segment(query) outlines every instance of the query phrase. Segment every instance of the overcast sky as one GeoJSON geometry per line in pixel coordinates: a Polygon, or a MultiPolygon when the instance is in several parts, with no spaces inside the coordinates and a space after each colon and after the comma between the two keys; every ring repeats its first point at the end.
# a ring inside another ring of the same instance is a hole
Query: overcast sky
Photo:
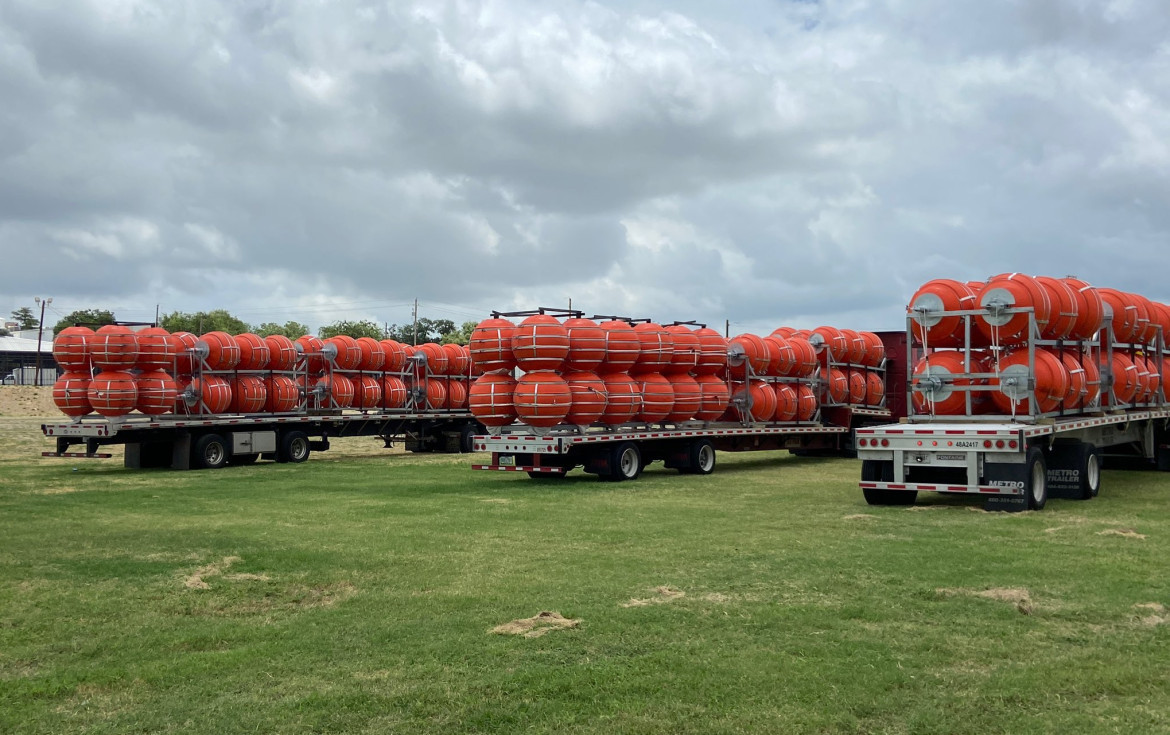
{"type": "Polygon", "coordinates": [[[150,320],[156,311],[227,309],[247,322],[409,321],[413,298],[430,318],[477,320],[491,310],[573,306],[594,313],[731,324],[732,333],[825,324],[862,329],[901,329],[905,305],[918,285],[932,278],[980,279],[1004,271],[1079,277],[1170,303],[1170,4],[1164,0],[801,0],[576,2],[569,0],[370,2],[342,0],[0,0],[0,310],[7,313],[51,295],[48,324],[77,308],[107,308],[124,320],[150,320]]]}

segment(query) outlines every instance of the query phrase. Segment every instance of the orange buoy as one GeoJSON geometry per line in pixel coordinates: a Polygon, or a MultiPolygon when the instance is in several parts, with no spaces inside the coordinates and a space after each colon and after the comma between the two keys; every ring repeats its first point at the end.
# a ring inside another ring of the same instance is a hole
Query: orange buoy
{"type": "Polygon", "coordinates": [[[914,409],[919,413],[941,415],[966,415],[968,411],[966,393],[970,393],[971,414],[981,414],[988,399],[988,391],[963,389],[970,387],[987,385],[988,381],[984,378],[958,377],[969,374],[991,372],[985,361],[986,354],[972,351],[970,365],[966,360],[964,352],[957,350],[935,351],[917,362],[914,368],[912,384],[914,409]]]}
{"type": "Polygon", "coordinates": [[[701,397],[700,409],[696,412],[694,418],[703,421],[713,421],[717,419],[727,410],[730,400],[730,389],[726,382],[717,376],[712,374],[703,373],[696,376],[696,381],[700,387],[701,397]]]}
{"type": "Polygon", "coordinates": [[[243,333],[235,336],[235,341],[240,351],[240,358],[236,368],[243,371],[267,369],[271,358],[271,351],[267,341],[255,334],[249,333],[243,333]]]}
{"type": "Polygon", "coordinates": [[[471,364],[469,355],[462,345],[454,344],[445,344],[441,346],[447,358],[447,375],[467,377],[471,364]]]}
{"type": "Polygon", "coordinates": [[[794,353],[795,361],[792,371],[791,377],[810,377],[816,373],[818,365],[816,350],[806,338],[794,334],[787,339],[794,353]]]}
{"type": "Polygon", "coordinates": [[[198,339],[193,333],[179,331],[171,334],[178,342],[178,353],[175,359],[175,367],[176,375],[193,373],[195,364],[203,359],[198,355],[197,345],[198,339]]]}
{"type": "MultiPolygon", "coordinates": [[[[1170,401],[1170,379],[1161,381],[1162,383],[1163,400],[1170,401]]],[[[1162,375],[1170,378],[1170,357],[1164,357],[1162,367],[1162,375]]],[[[1086,370],[1088,373],[1088,369],[1086,366],[1086,370]]]]}
{"type": "Polygon", "coordinates": [[[772,387],[776,397],[776,408],[774,420],[780,422],[786,422],[794,420],[797,414],[797,392],[791,385],[783,383],[776,383],[772,387]]]}
{"type": "Polygon", "coordinates": [[[568,319],[563,324],[569,338],[569,350],[562,367],[564,373],[585,372],[594,372],[606,358],[606,332],[594,320],[578,317],[568,319]]]}
{"type": "Polygon", "coordinates": [[[345,375],[338,373],[331,373],[318,377],[314,384],[314,393],[321,408],[338,408],[343,409],[351,406],[355,395],[354,383],[345,375]]]}
{"type": "Polygon", "coordinates": [[[865,339],[861,336],[859,332],[849,329],[841,329],[840,331],[846,341],[847,348],[846,352],[847,356],[846,362],[856,365],[862,365],[865,357],[868,346],[865,339]]]}
{"type": "Polygon", "coordinates": [[[526,318],[517,326],[512,338],[511,348],[518,367],[526,371],[554,371],[560,369],[569,351],[569,341],[568,332],[554,316],[543,314],[536,314],[526,318]]]}
{"type": "Polygon", "coordinates": [[[730,374],[734,377],[744,378],[748,366],[754,375],[766,375],[769,362],[769,356],[766,344],[760,336],[754,334],[744,333],[730,339],[728,345],[728,355],[730,374]]]}
{"type": "Polygon", "coordinates": [[[137,396],[135,407],[139,412],[149,415],[160,415],[168,413],[174,410],[178,392],[177,384],[170,374],[162,370],[156,369],[139,374],[135,380],[137,396]]]}
{"type": "Polygon", "coordinates": [[[91,363],[89,347],[94,335],[93,330],[82,326],[72,326],[64,329],[57,334],[53,342],[52,353],[55,360],[62,369],[68,372],[85,372],[89,370],[91,363]]]}
{"type": "Polygon", "coordinates": [[[605,384],[597,374],[586,371],[575,371],[567,373],[563,376],[570,389],[571,395],[571,406],[566,418],[567,423],[583,426],[591,424],[599,420],[604,412],[607,404],[607,393],[605,384]]]}
{"type": "Polygon", "coordinates": [[[1018,348],[1006,352],[999,360],[998,369],[999,377],[991,380],[990,385],[998,385],[999,390],[991,392],[991,399],[998,412],[1005,414],[1031,413],[1030,399],[1035,396],[1038,413],[1046,413],[1054,411],[1060,407],[1068,394],[1070,378],[1060,358],[1047,349],[1035,348],[1035,371],[1034,380],[1029,381],[1028,352],[1027,348],[1018,348]],[[1029,382],[1034,382],[1034,391],[1028,388],[1029,382]]]}
{"type": "Polygon", "coordinates": [[[853,405],[865,405],[867,392],[868,387],[864,371],[852,369],[845,369],[848,389],[847,402],[853,405]]]}
{"type": "MultiPolygon", "coordinates": [[[[561,376],[550,370],[539,370],[525,373],[518,381],[514,393],[514,403],[518,419],[532,427],[545,428],[554,426],[564,421],[571,407],[572,393],[568,385],[561,376]]],[[[517,353],[518,362],[534,359],[540,364],[541,358],[534,356],[548,345],[544,344],[531,352],[529,356],[522,357],[517,353]]],[[[542,339],[538,332],[533,339],[533,344],[547,343],[551,340],[542,339]]],[[[520,341],[521,352],[529,347],[526,338],[520,341]]],[[[550,356],[545,358],[545,364],[549,364],[555,359],[550,356]]],[[[567,333],[565,339],[565,348],[567,352],[567,333]]],[[[518,353],[515,341],[513,351],[518,353]]],[[[557,363],[563,362],[563,356],[557,363]]]]}
{"type": "Polygon", "coordinates": [[[834,362],[843,363],[847,362],[850,350],[849,342],[842,330],[829,326],[821,326],[813,330],[809,340],[814,347],[818,347],[818,341],[829,351],[831,358],[834,362]]]}
{"type": "Polygon", "coordinates": [[[937,279],[928,282],[919,288],[912,297],[906,311],[911,315],[911,329],[914,340],[918,343],[932,347],[953,347],[961,345],[965,335],[964,316],[946,315],[942,313],[977,309],[977,296],[968,284],[950,279],[937,279]]]}
{"type": "Polygon", "coordinates": [[[862,364],[871,367],[877,368],[881,367],[886,355],[884,345],[880,337],[876,333],[863,331],[858,333],[866,344],[865,354],[862,360],[862,364]]]}
{"type": "Polygon", "coordinates": [[[641,401],[641,396],[638,383],[628,374],[623,372],[611,372],[600,376],[605,385],[607,396],[607,405],[599,420],[608,425],[616,425],[625,423],[631,420],[640,407],[641,401]]]}
{"type": "Polygon", "coordinates": [[[476,377],[485,373],[484,372],[481,367],[477,365],[472,361],[469,346],[463,344],[462,351],[468,365],[469,365],[468,372],[468,377],[476,377]]]}
{"type": "Polygon", "coordinates": [[[120,325],[104,325],[98,328],[88,344],[89,352],[93,364],[101,370],[116,372],[133,367],[137,361],[137,340],[135,334],[127,327],[120,325]]]}
{"type": "Polygon", "coordinates": [[[605,358],[599,367],[604,380],[604,373],[623,373],[630,369],[637,361],[641,351],[641,341],[634,329],[625,321],[616,319],[603,322],[599,325],[605,332],[606,343],[605,358]]]}
{"type": "Polygon", "coordinates": [[[415,412],[442,409],[447,399],[446,386],[442,379],[430,378],[408,385],[408,391],[411,401],[411,407],[415,412]]]}
{"type": "Polygon", "coordinates": [[[707,327],[702,327],[694,331],[695,336],[699,339],[700,350],[694,371],[696,375],[715,375],[721,373],[727,365],[727,356],[728,344],[726,339],[715,330],[707,327]]]}
{"type": "Polygon", "coordinates": [[[672,359],[669,366],[663,371],[668,375],[686,374],[696,370],[702,348],[699,337],[686,325],[676,324],[664,328],[670,335],[673,341],[672,359]]]}
{"type": "Polygon", "coordinates": [[[641,372],[631,376],[638,384],[641,397],[640,406],[634,417],[635,420],[650,423],[656,423],[661,421],[673,411],[674,401],[674,396],[670,381],[659,372],[641,372]]]}
{"type": "Polygon", "coordinates": [[[1130,357],[1120,350],[1114,350],[1112,358],[1112,364],[1108,365],[1104,362],[1105,358],[1103,353],[1101,357],[1103,361],[1101,365],[1102,370],[1111,370],[1113,379],[1112,399],[1114,404],[1128,404],[1132,402],[1138,391],[1138,373],[1137,368],[1130,357]]]}
{"type": "Polygon", "coordinates": [[[134,410],[137,400],[137,390],[134,377],[131,373],[123,371],[102,371],[91,380],[88,391],[88,400],[93,409],[102,416],[115,417],[127,414],[134,410]]]}
{"type": "Polygon", "coordinates": [[[1149,366],[1144,357],[1140,355],[1133,355],[1132,360],[1137,370],[1138,386],[1134,399],[1134,403],[1145,403],[1153,393],[1153,381],[1151,377],[1149,366]]]}
{"type": "Polygon", "coordinates": [[[1069,390],[1061,406],[1064,411],[1073,411],[1087,406],[1086,399],[1088,392],[1086,373],[1077,353],[1070,350],[1061,351],[1059,356],[1069,376],[1069,390]]]}
{"type": "Polygon", "coordinates": [[[294,369],[298,352],[292,340],[283,335],[275,334],[264,337],[264,341],[269,351],[269,358],[266,367],[271,370],[278,371],[288,371],[294,369]]]}
{"type": "Polygon", "coordinates": [[[372,408],[377,408],[381,401],[381,382],[375,377],[363,374],[350,378],[353,385],[353,406],[367,412],[372,408]]]}
{"type": "Polygon", "coordinates": [[[387,339],[379,341],[385,357],[383,367],[384,372],[400,372],[404,369],[406,362],[406,352],[403,344],[394,340],[387,339]]]}
{"type": "Polygon", "coordinates": [[[639,338],[640,350],[633,372],[661,373],[673,363],[673,336],[660,325],[653,322],[644,322],[636,325],[633,329],[639,338]]]}
{"type": "Polygon", "coordinates": [[[769,422],[774,419],[777,408],[777,400],[776,393],[768,383],[762,380],[751,380],[749,384],[739,383],[733,383],[731,387],[731,405],[735,410],[737,419],[744,422],[769,422]]]}
{"type": "Polygon", "coordinates": [[[779,336],[787,339],[795,334],[797,330],[795,328],[788,326],[781,326],[771,332],[771,336],[779,336]]]}
{"type": "Polygon", "coordinates": [[[1143,345],[1150,344],[1156,333],[1157,320],[1152,322],[1150,310],[1151,306],[1150,300],[1140,294],[1130,293],[1128,295],[1135,306],[1137,315],[1135,329],[1135,341],[1143,345]]]}
{"type": "Polygon", "coordinates": [[[702,403],[702,390],[696,379],[683,372],[677,372],[666,375],[666,377],[670,383],[674,400],[672,409],[666,416],[664,420],[668,422],[677,423],[687,421],[694,417],[701,409],[702,403]]]}
{"type": "Polygon", "coordinates": [[[446,399],[444,407],[453,410],[457,410],[466,409],[468,404],[468,389],[467,385],[463,380],[455,378],[449,378],[445,381],[446,395],[446,399]]]}
{"type": "Polygon", "coordinates": [[[1106,320],[1112,327],[1114,343],[1133,343],[1137,335],[1138,325],[1138,309],[1136,304],[1130,299],[1130,295],[1113,289],[1103,288],[1097,288],[1096,291],[1105,304],[1106,320]]]}
{"type": "MultiPolygon", "coordinates": [[[[365,335],[355,340],[361,354],[358,369],[364,372],[378,372],[382,370],[386,360],[386,355],[379,341],[365,335]]],[[[379,383],[379,395],[381,391],[379,383]]]]}
{"type": "Polygon", "coordinates": [[[775,376],[788,376],[792,374],[796,363],[796,355],[793,348],[786,338],[774,333],[762,339],[767,350],[768,358],[767,374],[775,376]]]}
{"type": "Polygon", "coordinates": [[[179,350],[180,341],[164,328],[158,327],[148,327],[137,331],[136,336],[138,355],[135,367],[139,370],[146,372],[157,370],[174,370],[176,357],[179,350]]]}
{"type": "Polygon", "coordinates": [[[1104,325],[1106,319],[1104,302],[1097,290],[1086,282],[1070,277],[1061,280],[1070,287],[1076,300],[1077,317],[1074,321],[1074,325],[1069,334],[1069,339],[1080,340],[1090,340],[1104,325]]]}
{"type": "Polygon", "coordinates": [[[865,405],[872,407],[880,407],[885,399],[885,384],[881,374],[874,372],[867,372],[865,376],[866,382],[866,390],[865,405]]]}
{"type": "Polygon", "coordinates": [[[84,372],[76,372],[70,371],[62,374],[54,384],[52,392],[53,403],[66,415],[75,418],[90,414],[93,409],[89,401],[88,392],[91,381],[88,371],[84,372]]]}
{"type": "Polygon", "coordinates": [[[384,409],[400,409],[406,406],[408,398],[408,390],[403,380],[395,375],[383,375],[381,382],[381,398],[378,406],[384,409]]]}
{"type": "Polygon", "coordinates": [[[442,376],[448,374],[448,355],[441,345],[434,343],[425,343],[417,348],[416,355],[420,353],[425,356],[425,361],[427,372],[434,376],[442,376]]]}
{"type": "Polygon", "coordinates": [[[323,354],[324,343],[314,335],[303,335],[295,340],[294,345],[307,372],[313,374],[321,372],[324,368],[324,359],[323,354]]]}
{"type": "MultiPolygon", "coordinates": [[[[484,426],[497,427],[511,425],[517,416],[514,404],[514,392],[518,381],[508,375],[489,372],[479,377],[472,385],[469,392],[469,403],[472,414],[484,426]]],[[[476,354],[473,347],[473,361],[476,354]]]]}
{"type": "Polygon", "coordinates": [[[1077,350],[1070,351],[1076,356],[1085,373],[1086,385],[1085,405],[1091,407],[1099,405],[1100,398],[1101,378],[1100,367],[1097,360],[1087,353],[1083,355],[1077,350]]]}
{"type": "Polygon", "coordinates": [[[816,394],[811,387],[802,383],[796,385],[797,399],[797,422],[807,422],[812,421],[817,412],[819,403],[816,394]]]}
{"type": "Polygon", "coordinates": [[[847,375],[842,370],[829,366],[827,374],[825,368],[818,369],[817,374],[818,381],[822,382],[821,403],[841,404],[845,402],[849,395],[849,383],[847,375]]]}
{"type": "Polygon", "coordinates": [[[263,378],[256,375],[238,375],[230,380],[231,390],[231,399],[227,412],[236,413],[257,413],[263,411],[267,400],[267,389],[263,378]]]}
{"type": "Polygon", "coordinates": [[[357,370],[361,363],[362,357],[361,350],[354,338],[348,335],[334,335],[324,340],[325,352],[333,352],[332,362],[336,368],[342,370],[357,370]],[[332,345],[332,350],[327,348],[332,345]]]}
{"type": "Polygon", "coordinates": [[[517,365],[512,350],[512,340],[517,326],[507,319],[491,318],[482,321],[474,328],[469,343],[472,362],[486,373],[501,370],[509,370],[517,365]]]}
{"type": "Polygon", "coordinates": [[[1145,359],[1148,366],[1149,373],[1150,391],[1146,398],[1147,403],[1157,401],[1162,388],[1163,376],[1159,373],[1158,362],[1153,356],[1146,355],[1145,359]]]}
{"type": "MultiPolygon", "coordinates": [[[[285,375],[269,375],[264,377],[266,399],[264,408],[269,413],[283,413],[295,411],[300,402],[300,390],[293,378],[285,375]]],[[[290,339],[289,345],[293,344],[290,339]]]]}
{"type": "Polygon", "coordinates": [[[225,378],[213,375],[205,375],[201,377],[179,376],[176,380],[178,392],[175,407],[175,414],[217,414],[226,412],[231,402],[231,387],[225,378]]]}
{"type": "Polygon", "coordinates": [[[1032,308],[1038,333],[1044,336],[1051,320],[1052,306],[1047,289],[1030,276],[1019,273],[1010,273],[996,276],[989,280],[979,297],[979,308],[985,310],[975,318],[975,327],[993,345],[1011,345],[1026,341],[1029,337],[1029,314],[1024,312],[1011,314],[1003,313],[1002,309],[1032,308]]]}
{"type": "MultiPolygon", "coordinates": [[[[1154,326],[1155,335],[1160,331],[1164,350],[1170,347],[1170,307],[1162,303],[1150,301],[1150,305],[1151,309],[1150,314],[1151,322],[1154,326]]],[[[1155,341],[1151,340],[1149,343],[1153,345],[1155,341]]]]}
{"type": "Polygon", "coordinates": [[[1059,340],[1069,338],[1076,324],[1078,316],[1078,302],[1075,293],[1069,284],[1062,280],[1045,276],[1038,276],[1035,280],[1048,291],[1051,308],[1051,316],[1046,332],[1041,335],[1046,339],[1059,340]]]}
{"type": "Polygon", "coordinates": [[[204,333],[198,340],[197,349],[204,353],[204,361],[209,370],[230,370],[235,368],[240,360],[240,349],[234,338],[225,332],[217,331],[204,333]]]}

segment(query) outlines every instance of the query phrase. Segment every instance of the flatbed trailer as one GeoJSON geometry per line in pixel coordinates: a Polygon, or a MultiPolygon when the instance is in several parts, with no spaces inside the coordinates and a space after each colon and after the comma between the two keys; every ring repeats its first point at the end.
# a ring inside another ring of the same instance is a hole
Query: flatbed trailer
{"type": "Polygon", "coordinates": [[[474,451],[491,453],[490,463],[471,465],[474,470],[521,471],[532,477],[562,477],[577,466],[607,481],[635,480],[650,462],[658,461],[685,474],[709,474],[715,469],[716,451],[777,451],[846,456],[854,451],[853,435],[857,425],[890,419],[888,409],[852,407],[834,409],[835,423],[782,423],[745,425],[737,422],[699,422],[683,425],[577,428],[537,433],[528,426],[517,425],[495,435],[477,435],[472,442],[474,451]]]}
{"type": "Polygon", "coordinates": [[[56,440],[56,450],[41,453],[47,457],[93,458],[114,456],[102,448],[118,445],[124,446],[124,465],[129,468],[166,467],[173,469],[213,469],[229,464],[249,464],[263,458],[282,463],[300,463],[308,459],[312,451],[327,451],[331,438],[359,436],[380,437],[388,448],[395,441],[402,441],[409,451],[470,452],[473,436],[482,429],[470,412],[459,410],[409,410],[376,412],[340,411],[331,413],[191,416],[131,416],[119,419],[88,418],[68,423],[42,423],[42,434],[56,440]],[[72,450],[80,444],[82,451],[72,450]]]}

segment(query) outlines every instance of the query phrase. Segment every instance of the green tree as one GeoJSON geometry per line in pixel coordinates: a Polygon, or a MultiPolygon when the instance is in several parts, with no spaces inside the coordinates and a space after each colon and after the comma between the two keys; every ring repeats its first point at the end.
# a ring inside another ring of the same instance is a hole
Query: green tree
{"type": "Polygon", "coordinates": [[[428,342],[440,342],[443,335],[456,331],[455,324],[451,320],[443,319],[433,320],[426,318],[419,318],[417,324],[417,339],[414,324],[410,323],[402,325],[391,325],[387,332],[388,338],[393,339],[407,345],[422,344],[428,342]]]}
{"type": "Polygon", "coordinates": [[[12,336],[11,335],[11,333],[6,328],[0,327],[0,337],[12,336]]]}
{"type": "Polygon", "coordinates": [[[10,317],[18,323],[18,330],[30,330],[38,328],[39,322],[38,317],[31,308],[26,306],[13,311],[10,317]]]}
{"type": "Polygon", "coordinates": [[[458,330],[454,330],[443,334],[441,337],[441,343],[450,343],[462,345],[468,345],[473,331],[478,322],[471,321],[463,322],[458,330]]]}
{"type": "Polygon", "coordinates": [[[52,330],[55,334],[70,326],[79,325],[87,326],[91,328],[114,323],[116,319],[112,311],[90,309],[88,310],[79,310],[72,312],[61,319],[54,325],[52,330]]]}
{"type": "Polygon", "coordinates": [[[347,335],[354,338],[369,337],[378,340],[384,339],[384,333],[382,327],[370,321],[352,321],[342,320],[320,328],[319,335],[323,340],[338,335],[347,335]]]}
{"type": "Polygon", "coordinates": [[[282,335],[294,340],[302,336],[310,333],[307,325],[293,321],[289,321],[282,325],[272,322],[263,323],[255,329],[255,333],[262,337],[266,337],[272,335],[282,335]]]}
{"type": "Polygon", "coordinates": [[[200,335],[213,331],[219,331],[231,334],[237,334],[251,331],[250,326],[232,315],[224,309],[207,312],[186,313],[177,311],[164,315],[160,320],[160,326],[171,332],[182,331],[200,335]]]}

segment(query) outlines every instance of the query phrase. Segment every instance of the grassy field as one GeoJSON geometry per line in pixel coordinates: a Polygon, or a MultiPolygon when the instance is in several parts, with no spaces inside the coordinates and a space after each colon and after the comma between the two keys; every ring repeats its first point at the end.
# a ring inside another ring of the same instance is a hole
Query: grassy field
{"type": "Polygon", "coordinates": [[[210,472],[125,471],[118,461],[42,460],[34,420],[0,420],[0,733],[258,732],[936,733],[1170,733],[1170,476],[1106,471],[1101,498],[1088,502],[1053,500],[1041,513],[1001,514],[931,495],[914,508],[868,508],[860,497],[857,461],[800,459],[780,454],[721,456],[715,475],[696,478],[653,467],[636,483],[605,484],[578,473],[560,481],[535,481],[510,473],[473,473],[468,457],[383,453],[375,440],[355,440],[300,466],[262,464],[210,472]],[[497,625],[556,612],[500,632],[497,625]]]}

